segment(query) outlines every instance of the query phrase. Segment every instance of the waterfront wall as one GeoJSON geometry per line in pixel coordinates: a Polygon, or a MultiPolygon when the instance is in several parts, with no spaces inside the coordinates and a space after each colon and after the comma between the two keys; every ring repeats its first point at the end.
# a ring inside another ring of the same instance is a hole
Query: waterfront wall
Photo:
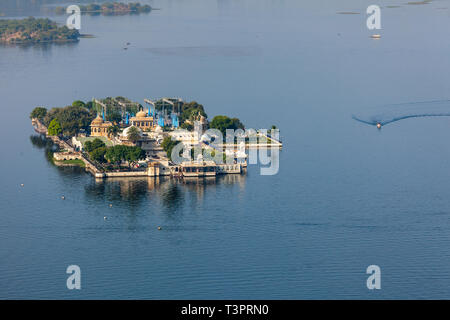
{"type": "Polygon", "coordinates": [[[226,164],[216,165],[218,175],[219,174],[238,174],[242,172],[242,168],[241,164],[229,164],[231,165],[226,164]]]}
{"type": "Polygon", "coordinates": [[[58,161],[71,160],[80,159],[80,157],[78,153],[68,152],[56,152],[53,154],[54,160],[58,161]]]}

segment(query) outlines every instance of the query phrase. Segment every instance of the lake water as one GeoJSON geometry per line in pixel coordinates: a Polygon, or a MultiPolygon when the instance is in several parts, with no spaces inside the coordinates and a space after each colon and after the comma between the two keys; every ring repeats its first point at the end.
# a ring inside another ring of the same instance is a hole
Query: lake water
{"type": "MultiPolygon", "coordinates": [[[[220,0],[156,1],[148,2],[159,10],[137,16],[82,16],[82,32],[97,36],[75,44],[26,47],[0,47],[0,108],[2,115],[0,138],[2,149],[0,172],[0,298],[217,299],[310,299],[449,298],[450,294],[450,117],[412,118],[388,124],[380,130],[352,119],[352,115],[394,111],[408,113],[399,103],[450,99],[450,0],[433,1],[426,5],[406,5],[400,1],[380,1],[382,25],[381,40],[372,40],[366,25],[366,9],[373,1],[220,0]],[[203,103],[210,119],[219,113],[239,118],[249,128],[266,128],[274,124],[280,128],[284,144],[280,157],[280,172],[272,176],[259,175],[260,165],[251,165],[247,174],[185,183],[172,179],[127,179],[98,182],[82,170],[54,167],[46,158],[45,150],[29,139],[34,134],[28,115],[35,106],[57,107],[66,105],[77,99],[86,100],[120,95],[142,102],[145,97],[176,96],[203,103]],[[66,289],[66,267],[73,264],[81,266],[82,290],[66,289]],[[366,268],[373,264],[381,267],[382,290],[368,290],[366,268]],[[126,42],[130,42],[129,50],[122,50],[126,42]]],[[[15,8],[0,6],[1,11],[13,16],[44,15],[41,7],[15,8]]],[[[52,17],[64,24],[65,16],[52,17]]]]}

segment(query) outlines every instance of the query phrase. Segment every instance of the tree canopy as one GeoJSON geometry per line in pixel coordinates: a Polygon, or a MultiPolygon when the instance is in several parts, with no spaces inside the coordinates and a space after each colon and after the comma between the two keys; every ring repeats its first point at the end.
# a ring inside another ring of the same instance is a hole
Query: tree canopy
{"type": "Polygon", "coordinates": [[[110,162],[114,164],[119,164],[125,159],[126,147],[127,146],[121,145],[117,145],[107,149],[105,156],[106,159],[110,162]]]}
{"type": "Polygon", "coordinates": [[[72,106],[77,107],[86,107],[86,105],[83,101],[79,100],[77,100],[73,102],[72,105],[72,106]]]}
{"type": "Polygon", "coordinates": [[[86,141],[86,142],[84,145],[84,150],[89,153],[93,151],[98,148],[107,146],[106,145],[101,139],[97,138],[93,139],[95,140],[90,141],[86,141]]]}
{"type": "Polygon", "coordinates": [[[30,115],[30,118],[33,119],[33,118],[41,120],[45,117],[47,113],[47,109],[43,107],[37,107],[35,108],[34,108],[30,115]]]}
{"type": "Polygon", "coordinates": [[[240,129],[244,129],[245,127],[244,126],[238,118],[230,118],[226,116],[222,115],[219,115],[214,117],[210,124],[210,128],[212,128],[217,129],[221,131],[223,136],[225,137],[226,135],[226,129],[231,129],[235,130],[240,129]]]}
{"type": "Polygon", "coordinates": [[[110,111],[112,112],[108,112],[106,116],[106,120],[115,123],[120,123],[122,121],[122,117],[121,113],[120,113],[116,111],[110,111]]]}
{"type": "Polygon", "coordinates": [[[107,128],[108,134],[113,135],[111,136],[115,136],[119,133],[120,129],[119,126],[115,125],[113,125],[107,128]]]}
{"type": "Polygon", "coordinates": [[[128,146],[127,149],[126,156],[125,160],[132,164],[134,164],[140,160],[145,159],[146,155],[145,151],[139,147],[135,146],[128,146]]]}
{"type": "Polygon", "coordinates": [[[170,136],[166,136],[161,144],[161,146],[166,153],[168,158],[171,159],[172,151],[174,147],[178,144],[178,142],[173,140],[172,139],[170,136]]]}
{"type": "Polygon", "coordinates": [[[89,110],[91,110],[94,106],[93,102],[92,101],[88,101],[87,103],[86,101],[85,107],[89,110]]]}
{"type": "Polygon", "coordinates": [[[89,141],[85,141],[84,147],[84,151],[88,152],[89,154],[90,159],[98,162],[102,163],[106,162],[105,155],[107,151],[107,148],[105,144],[101,139],[97,138],[94,139],[89,141]]]}
{"type": "Polygon", "coordinates": [[[52,136],[57,136],[61,134],[62,133],[62,129],[60,124],[57,119],[53,119],[50,123],[48,129],[48,134],[52,136]]]}
{"type": "Polygon", "coordinates": [[[133,141],[131,142],[136,143],[141,137],[140,132],[138,128],[134,126],[132,126],[128,129],[127,136],[128,140],[133,141]]]}
{"type": "Polygon", "coordinates": [[[207,114],[205,113],[203,105],[200,104],[195,101],[194,101],[187,103],[183,104],[181,111],[180,119],[180,123],[182,124],[187,120],[193,122],[198,115],[199,114],[207,118],[207,114]]]}
{"type": "Polygon", "coordinates": [[[140,147],[134,146],[117,145],[106,149],[104,157],[110,162],[114,164],[119,165],[121,162],[126,161],[130,164],[134,163],[145,158],[146,155],[144,149],[143,151],[140,147]]]}
{"type": "Polygon", "coordinates": [[[96,116],[94,111],[90,111],[84,107],[76,106],[68,106],[63,108],[53,108],[48,112],[44,118],[44,124],[47,125],[54,119],[57,119],[61,126],[63,135],[68,136],[73,136],[79,133],[80,129],[88,129],[92,121],[96,116]]]}
{"type": "Polygon", "coordinates": [[[107,149],[106,147],[100,147],[95,149],[90,152],[90,157],[91,159],[101,163],[103,163],[106,161],[105,156],[107,149]]]}

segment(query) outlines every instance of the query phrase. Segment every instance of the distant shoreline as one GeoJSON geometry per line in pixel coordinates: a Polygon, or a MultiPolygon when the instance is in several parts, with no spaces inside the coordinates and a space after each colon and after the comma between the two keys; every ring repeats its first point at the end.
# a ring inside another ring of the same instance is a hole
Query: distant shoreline
{"type": "Polygon", "coordinates": [[[0,43],[5,44],[27,44],[50,43],[70,43],[79,41],[80,33],[76,30],[72,30],[65,26],[58,26],[57,23],[47,18],[41,18],[37,19],[33,17],[22,19],[0,19],[0,43]]]}
{"type": "MultiPolygon", "coordinates": [[[[89,14],[94,15],[98,14],[107,15],[121,15],[132,14],[149,13],[154,9],[149,5],[143,5],[139,3],[130,3],[112,2],[114,3],[93,4],[83,5],[79,5],[80,11],[81,9],[81,14],[89,14]]],[[[66,7],[59,6],[54,9],[55,14],[62,15],[68,14],[66,12],[66,7]]]]}

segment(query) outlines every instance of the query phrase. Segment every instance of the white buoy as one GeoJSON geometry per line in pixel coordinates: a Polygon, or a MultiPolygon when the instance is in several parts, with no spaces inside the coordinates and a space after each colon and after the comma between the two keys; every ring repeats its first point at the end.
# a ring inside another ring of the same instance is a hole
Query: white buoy
{"type": "Polygon", "coordinates": [[[371,38],[376,39],[380,39],[381,37],[381,35],[379,34],[378,34],[371,35],[371,38]]]}
{"type": "Polygon", "coordinates": [[[61,199],[64,200],[65,200],[65,196],[62,196],[61,199]]]}
{"type": "Polygon", "coordinates": [[[109,203],[109,207],[112,207],[114,205],[110,204],[109,203]]]}
{"type": "Polygon", "coordinates": [[[162,227],[160,226],[159,225],[157,229],[159,230],[162,230],[162,227]]]}
{"type": "Polygon", "coordinates": [[[381,125],[382,127],[381,123],[377,123],[376,125],[378,129],[381,129],[381,125]]]}
{"type": "Polygon", "coordinates": [[[104,220],[108,219],[106,218],[108,217],[104,216],[104,220]]]}
{"type": "Polygon", "coordinates": [[[24,184],[23,183],[19,186],[24,187],[24,184]]]}

